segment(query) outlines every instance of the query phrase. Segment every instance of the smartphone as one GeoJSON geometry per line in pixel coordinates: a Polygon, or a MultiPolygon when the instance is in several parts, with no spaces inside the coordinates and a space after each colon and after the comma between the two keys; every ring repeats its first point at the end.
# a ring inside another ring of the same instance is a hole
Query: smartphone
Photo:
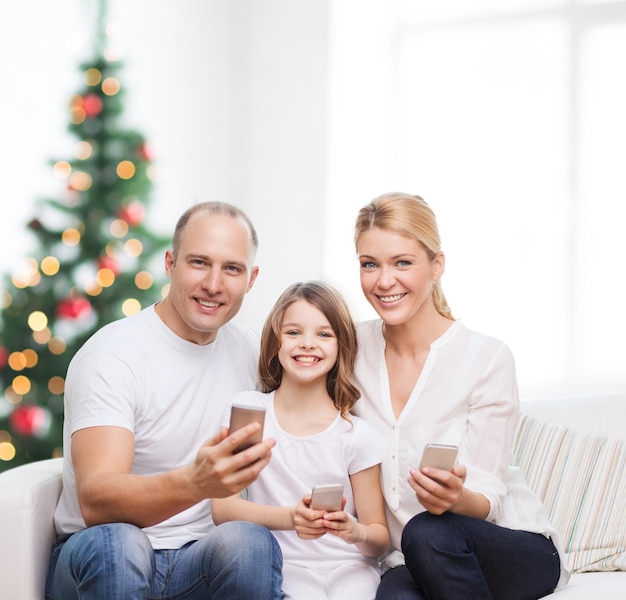
{"type": "Polygon", "coordinates": [[[442,444],[426,444],[419,468],[420,470],[426,467],[432,467],[441,469],[451,471],[455,463],[458,451],[458,446],[442,444]]]}
{"type": "Polygon", "coordinates": [[[325,484],[323,485],[315,485],[312,489],[310,507],[317,510],[324,510],[328,512],[334,512],[342,510],[343,496],[343,484],[325,484]]]}
{"type": "Polygon", "coordinates": [[[265,414],[265,408],[256,406],[250,406],[236,403],[231,406],[231,411],[229,429],[230,434],[250,423],[257,422],[262,426],[257,434],[247,439],[233,451],[237,453],[261,441],[263,436],[263,430],[265,414]]]}

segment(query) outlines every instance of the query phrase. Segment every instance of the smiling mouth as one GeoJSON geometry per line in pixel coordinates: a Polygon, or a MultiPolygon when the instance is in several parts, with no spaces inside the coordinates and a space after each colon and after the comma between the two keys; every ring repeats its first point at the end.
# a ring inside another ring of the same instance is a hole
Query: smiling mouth
{"type": "Polygon", "coordinates": [[[197,302],[202,306],[208,308],[215,308],[220,307],[221,303],[213,301],[210,301],[202,299],[196,299],[197,302]]]}
{"type": "Polygon", "coordinates": [[[398,294],[387,296],[383,296],[377,295],[378,299],[383,303],[393,303],[398,301],[403,298],[407,294],[405,293],[400,293],[402,294],[398,294]]]}
{"type": "Polygon", "coordinates": [[[297,356],[293,358],[296,360],[294,361],[307,364],[313,364],[320,361],[321,359],[311,356],[297,356]]]}

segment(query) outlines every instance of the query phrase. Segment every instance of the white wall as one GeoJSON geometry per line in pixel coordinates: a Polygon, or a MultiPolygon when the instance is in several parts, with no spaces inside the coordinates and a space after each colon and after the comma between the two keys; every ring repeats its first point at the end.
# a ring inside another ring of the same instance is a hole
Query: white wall
{"type": "MultiPolygon", "coordinates": [[[[321,278],[326,177],[326,119],[328,44],[328,1],[287,0],[109,0],[108,17],[115,26],[114,46],[121,50],[124,63],[121,79],[126,91],[124,116],[127,126],[143,132],[153,149],[159,174],[148,219],[158,231],[170,234],[177,216],[190,204],[205,200],[224,200],[241,206],[253,219],[260,237],[259,263],[262,272],[242,311],[241,320],[259,326],[279,293],[294,280],[321,278]]],[[[0,51],[4,64],[0,95],[0,241],[0,272],[11,272],[36,244],[25,231],[38,198],[54,197],[60,189],[49,168],[49,160],[67,158],[76,139],[67,133],[67,100],[80,86],[79,63],[88,56],[80,42],[93,32],[97,5],[93,0],[23,0],[0,4],[0,51]]]]}

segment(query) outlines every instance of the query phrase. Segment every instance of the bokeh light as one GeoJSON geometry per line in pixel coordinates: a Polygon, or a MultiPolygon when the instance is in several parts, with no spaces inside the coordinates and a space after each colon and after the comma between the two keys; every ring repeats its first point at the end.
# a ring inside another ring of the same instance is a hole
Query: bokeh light
{"type": "Polygon", "coordinates": [[[127,241],[124,245],[124,249],[126,254],[131,257],[136,257],[140,256],[143,250],[143,245],[141,241],[133,238],[127,241]]]}
{"type": "Polygon", "coordinates": [[[41,331],[45,329],[48,324],[48,319],[44,312],[38,311],[33,311],[28,318],[28,324],[30,328],[34,331],[41,331]]]}
{"type": "Polygon", "coordinates": [[[63,377],[57,376],[53,376],[48,383],[48,388],[51,393],[57,395],[61,395],[64,391],[65,381],[63,377]]]}
{"type": "Polygon", "coordinates": [[[139,289],[143,290],[147,290],[152,286],[153,282],[153,278],[150,272],[144,271],[139,271],[135,276],[135,284],[139,289]]]}
{"type": "Polygon", "coordinates": [[[66,341],[56,335],[55,337],[52,337],[48,343],[48,347],[50,352],[55,355],[59,355],[65,352],[67,346],[66,341]]]}
{"type": "Polygon", "coordinates": [[[60,268],[60,262],[56,257],[52,256],[48,256],[41,260],[41,269],[44,274],[48,276],[52,276],[57,274],[60,268]]]}
{"type": "Polygon", "coordinates": [[[102,78],[102,74],[99,69],[94,68],[90,68],[85,71],[84,75],[84,79],[87,85],[92,86],[96,86],[101,82],[102,78]]]}
{"type": "Polygon", "coordinates": [[[18,394],[22,396],[30,392],[31,388],[31,382],[29,378],[23,375],[18,375],[13,379],[12,383],[12,387],[14,391],[18,394]]]}
{"type": "Polygon", "coordinates": [[[102,83],[102,90],[104,94],[108,96],[112,96],[116,94],[120,91],[120,82],[116,78],[112,77],[107,77],[102,83]]]}
{"type": "Polygon", "coordinates": [[[75,228],[67,228],[62,235],[62,240],[64,244],[71,247],[76,246],[80,241],[81,235],[79,231],[75,228]]]}
{"type": "Polygon", "coordinates": [[[130,316],[137,313],[141,311],[141,305],[139,301],[133,298],[129,298],[123,302],[122,307],[122,311],[125,316],[130,316]]]}
{"type": "Polygon", "coordinates": [[[128,233],[129,229],[128,223],[122,219],[116,219],[111,223],[110,228],[110,234],[117,238],[121,238],[125,237],[128,233]]]}

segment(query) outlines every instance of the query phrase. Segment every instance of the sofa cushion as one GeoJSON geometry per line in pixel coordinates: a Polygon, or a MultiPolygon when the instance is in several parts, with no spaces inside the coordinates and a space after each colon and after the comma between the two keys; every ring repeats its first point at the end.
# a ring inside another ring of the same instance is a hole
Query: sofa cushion
{"type": "Polygon", "coordinates": [[[561,536],[568,561],[568,568],[573,572],[626,570],[626,459],[626,443],[622,440],[586,434],[566,427],[541,421],[527,415],[521,415],[513,445],[514,461],[524,472],[528,483],[544,502],[548,516],[561,536]]]}

